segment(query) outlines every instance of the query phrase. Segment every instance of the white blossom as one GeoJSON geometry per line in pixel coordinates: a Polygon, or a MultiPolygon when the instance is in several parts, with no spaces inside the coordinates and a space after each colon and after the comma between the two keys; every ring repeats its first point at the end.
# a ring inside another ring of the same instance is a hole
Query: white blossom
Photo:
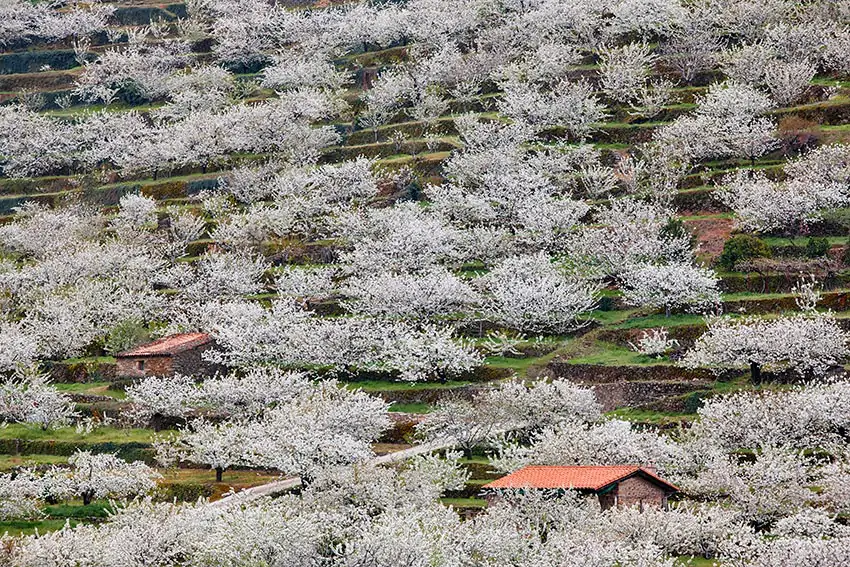
{"type": "Polygon", "coordinates": [[[562,333],[580,326],[579,316],[595,307],[598,288],[596,283],[568,276],[560,271],[547,255],[539,253],[532,256],[519,256],[504,260],[486,275],[481,277],[481,283],[487,294],[484,300],[484,311],[486,316],[499,323],[521,331],[562,333]]]}
{"type": "Polygon", "coordinates": [[[0,418],[5,422],[11,422],[35,424],[44,429],[68,425],[76,415],[75,406],[67,395],[58,391],[50,383],[48,375],[39,372],[33,368],[19,367],[14,374],[0,385],[0,418]]]}
{"type": "Polygon", "coordinates": [[[462,315],[470,310],[478,301],[477,295],[469,284],[446,270],[438,267],[421,274],[402,274],[382,273],[365,276],[355,276],[348,280],[343,292],[351,298],[342,304],[353,313],[414,319],[426,319],[438,316],[462,315]]]}
{"type": "Polygon", "coordinates": [[[53,466],[45,475],[51,488],[49,494],[55,498],[64,499],[79,496],[87,506],[92,499],[115,498],[123,498],[148,493],[156,487],[156,480],[162,478],[160,474],[140,461],[127,462],[113,454],[93,454],[87,451],[78,451],[68,459],[69,468],[53,466]]]}
{"type": "Polygon", "coordinates": [[[658,329],[651,329],[642,331],[641,337],[637,340],[636,345],[630,342],[629,345],[633,350],[646,356],[661,357],[680,344],[676,339],[670,339],[666,328],[663,327],[658,329]]]}
{"type": "Polygon", "coordinates": [[[708,322],[708,331],[698,339],[693,348],[687,352],[681,363],[687,367],[721,367],[744,368],[751,365],[770,371],[793,370],[798,373],[820,375],[846,357],[848,336],[838,325],[834,317],[828,313],[814,313],[781,317],[774,319],[763,319],[744,317],[735,319],[727,317],[711,318],[708,322]]]}
{"type": "Polygon", "coordinates": [[[683,307],[689,310],[706,310],[720,303],[720,296],[718,288],[718,279],[710,269],[683,263],[657,265],[647,264],[626,272],[620,276],[622,283],[624,301],[628,304],[643,307],[664,307],[668,315],[672,309],[683,307]]]}

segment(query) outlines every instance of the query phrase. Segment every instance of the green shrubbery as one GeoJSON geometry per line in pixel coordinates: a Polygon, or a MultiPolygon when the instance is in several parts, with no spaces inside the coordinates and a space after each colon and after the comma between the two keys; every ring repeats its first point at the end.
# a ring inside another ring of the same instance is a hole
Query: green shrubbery
{"type": "Polygon", "coordinates": [[[668,238],[673,239],[687,238],[689,241],[692,248],[697,245],[697,241],[696,237],[692,232],[688,230],[683,220],[679,218],[671,218],[661,231],[661,235],[668,238]]]}
{"type": "Polygon", "coordinates": [[[706,392],[701,392],[693,392],[685,396],[683,402],[683,408],[685,413],[690,414],[696,414],[699,409],[704,405],[704,399],[706,396],[706,392]]]}
{"type": "Polygon", "coordinates": [[[760,257],[772,257],[772,251],[769,245],[759,238],[749,235],[736,235],[725,242],[723,251],[719,258],[718,263],[722,268],[728,271],[734,270],[737,264],[744,260],[760,257]]]}
{"type": "Polygon", "coordinates": [[[208,498],[213,495],[213,488],[210,484],[188,483],[171,483],[160,486],[159,498],[165,501],[194,502],[201,498],[208,498]]]}
{"type": "Polygon", "coordinates": [[[119,324],[111,330],[105,341],[104,350],[111,355],[127,350],[144,343],[148,341],[149,337],[149,333],[147,329],[141,322],[134,320],[126,320],[119,324]]]}
{"type": "Polygon", "coordinates": [[[805,255],[810,258],[814,258],[826,256],[830,249],[830,245],[828,239],[824,237],[810,237],[805,246],[805,255]]]}

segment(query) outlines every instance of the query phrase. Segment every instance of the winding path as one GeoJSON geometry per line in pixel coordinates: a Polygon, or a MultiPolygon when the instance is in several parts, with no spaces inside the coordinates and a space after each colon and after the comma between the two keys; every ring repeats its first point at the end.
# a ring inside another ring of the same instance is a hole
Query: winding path
{"type": "MultiPolygon", "coordinates": [[[[214,508],[221,508],[233,504],[242,503],[278,493],[300,486],[301,482],[300,477],[293,477],[268,483],[245,489],[237,493],[231,494],[208,505],[214,508]]],[[[405,460],[409,458],[449,448],[456,444],[455,439],[447,438],[418,445],[402,450],[375,457],[365,464],[374,466],[388,464],[405,460]]]]}

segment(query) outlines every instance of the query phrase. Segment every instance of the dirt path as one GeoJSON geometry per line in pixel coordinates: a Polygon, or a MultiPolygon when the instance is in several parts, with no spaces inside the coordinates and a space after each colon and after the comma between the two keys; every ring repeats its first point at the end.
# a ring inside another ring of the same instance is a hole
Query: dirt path
{"type": "MultiPolygon", "coordinates": [[[[297,487],[302,483],[299,477],[293,477],[276,481],[246,489],[230,495],[209,504],[212,508],[220,508],[235,504],[239,504],[279,493],[297,487]]],[[[426,454],[451,447],[456,443],[452,438],[417,445],[376,457],[366,463],[367,466],[377,466],[402,461],[415,456],[426,454]]]]}
{"type": "Polygon", "coordinates": [[[686,227],[692,231],[696,238],[699,244],[699,255],[707,259],[712,262],[716,260],[722,252],[725,243],[729,238],[734,225],[734,220],[726,218],[707,218],[705,219],[697,219],[685,220],[686,227]]]}

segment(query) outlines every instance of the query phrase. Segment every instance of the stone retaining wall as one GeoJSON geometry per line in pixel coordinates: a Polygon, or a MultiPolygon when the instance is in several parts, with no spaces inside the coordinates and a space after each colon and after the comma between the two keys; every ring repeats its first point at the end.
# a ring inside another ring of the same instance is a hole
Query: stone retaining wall
{"type": "MultiPolygon", "coordinates": [[[[603,407],[603,411],[609,411],[624,407],[638,407],[674,397],[679,397],[689,393],[701,390],[707,386],[704,382],[621,382],[615,383],[597,384],[593,386],[597,399],[603,407]]],[[[679,405],[684,405],[681,401],[679,405]]]]}
{"type": "Polygon", "coordinates": [[[637,366],[613,366],[574,364],[561,360],[554,360],[548,364],[537,374],[548,376],[552,378],[560,378],[583,384],[607,384],[629,382],[695,382],[704,383],[715,380],[716,376],[706,369],[697,369],[691,370],[668,364],[637,366]]]}

